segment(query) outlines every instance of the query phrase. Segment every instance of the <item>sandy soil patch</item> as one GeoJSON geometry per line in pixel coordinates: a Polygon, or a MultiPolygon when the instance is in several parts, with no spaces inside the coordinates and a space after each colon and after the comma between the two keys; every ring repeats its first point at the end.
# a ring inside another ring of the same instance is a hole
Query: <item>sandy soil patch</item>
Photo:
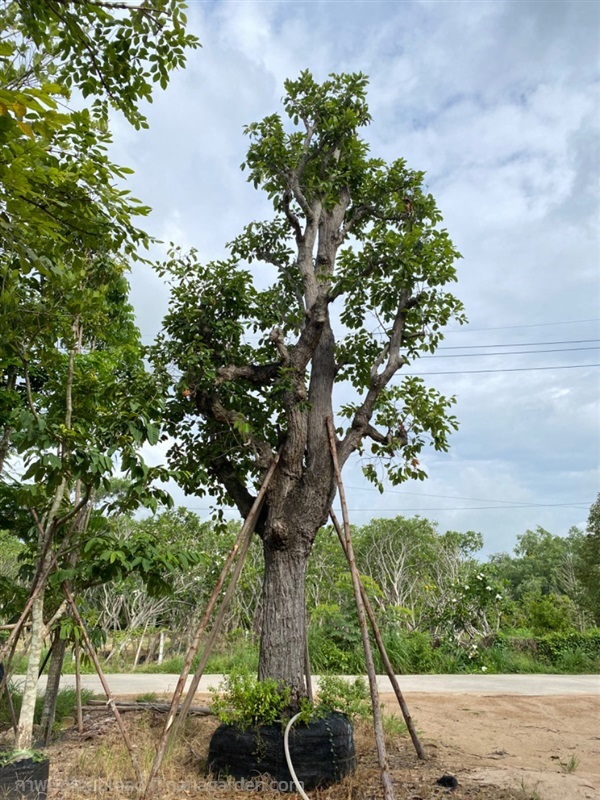
{"type": "MultiPolygon", "coordinates": [[[[439,758],[461,780],[473,781],[479,784],[512,787],[523,792],[524,797],[537,795],[542,800],[592,800],[600,797],[600,696],[498,696],[462,695],[438,696],[414,694],[407,697],[411,713],[428,746],[437,749],[439,758]]],[[[393,696],[385,695],[384,702],[389,711],[396,711],[397,704],[393,696]]]]}

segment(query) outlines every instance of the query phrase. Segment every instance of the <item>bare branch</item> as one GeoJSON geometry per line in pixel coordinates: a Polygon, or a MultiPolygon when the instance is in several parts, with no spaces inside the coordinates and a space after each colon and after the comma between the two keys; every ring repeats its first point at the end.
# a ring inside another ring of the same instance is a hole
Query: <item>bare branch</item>
{"type": "Polygon", "coordinates": [[[285,215],[289,222],[295,234],[297,243],[302,242],[304,238],[301,226],[298,218],[291,208],[291,201],[292,197],[291,190],[285,190],[283,198],[283,206],[285,215]]]}
{"type": "Polygon", "coordinates": [[[401,296],[398,309],[390,335],[389,341],[378,356],[371,369],[371,384],[362,405],[357,409],[348,432],[340,446],[340,458],[342,465],[350,454],[358,445],[370,427],[370,421],[376,406],[376,402],[381,392],[400,368],[406,363],[406,359],[400,355],[400,348],[403,342],[404,328],[407,312],[422,301],[423,293],[410,297],[409,291],[405,290],[401,296]],[[379,371],[386,358],[387,362],[383,370],[379,371]]]}
{"type": "Polygon", "coordinates": [[[289,352],[285,344],[283,333],[279,328],[273,328],[270,334],[270,339],[275,345],[282,358],[284,364],[288,365],[291,360],[289,352]]]}
{"type": "Polygon", "coordinates": [[[385,445],[390,445],[390,434],[383,434],[370,424],[367,424],[364,430],[364,435],[376,442],[385,445]]]}

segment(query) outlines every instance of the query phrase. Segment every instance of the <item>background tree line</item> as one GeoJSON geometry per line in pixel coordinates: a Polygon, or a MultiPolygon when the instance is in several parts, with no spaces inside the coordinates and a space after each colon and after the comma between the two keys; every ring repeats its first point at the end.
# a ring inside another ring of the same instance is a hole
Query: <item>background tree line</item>
{"type": "MultiPolygon", "coordinates": [[[[587,532],[574,527],[565,538],[539,527],[519,535],[514,551],[481,559],[482,535],[474,532],[439,531],[434,523],[421,517],[376,519],[353,530],[357,564],[379,618],[390,653],[398,671],[522,671],[543,670],[588,671],[600,668],[600,608],[597,590],[599,519],[597,501],[591,509],[587,532]]],[[[89,627],[103,634],[98,640],[107,668],[176,670],[238,530],[238,523],[217,524],[202,521],[195,513],[179,507],[139,521],[130,512],[107,516],[95,510],[84,555],[74,573],[89,627]]],[[[313,667],[319,671],[360,672],[363,658],[348,568],[334,530],[324,527],[317,538],[307,578],[308,636],[313,667]]],[[[234,602],[226,620],[222,642],[210,669],[256,668],[261,608],[262,551],[256,538],[251,549],[234,602]]],[[[35,557],[30,545],[13,530],[1,532],[1,615],[5,624],[16,616],[24,599],[35,557]]],[[[64,623],[55,636],[69,638],[69,625],[64,623]]],[[[121,485],[114,494],[127,490],[121,485]]]]}

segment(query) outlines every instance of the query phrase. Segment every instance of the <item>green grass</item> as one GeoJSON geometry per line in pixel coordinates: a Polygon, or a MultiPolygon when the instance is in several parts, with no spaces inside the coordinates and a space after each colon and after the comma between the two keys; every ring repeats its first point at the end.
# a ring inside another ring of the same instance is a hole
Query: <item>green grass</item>
{"type": "Polygon", "coordinates": [[[561,768],[564,772],[569,774],[575,771],[579,765],[580,761],[573,753],[567,762],[560,761],[561,768]]]}
{"type": "MultiPolygon", "coordinates": [[[[402,631],[398,628],[389,628],[382,633],[389,658],[396,674],[445,674],[466,673],[511,674],[559,673],[566,674],[600,674],[600,650],[598,638],[587,633],[561,637],[556,641],[546,642],[547,637],[533,637],[530,631],[511,631],[498,634],[491,645],[483,646],[480,642],[474,658],[469,658],[469,648],[433,640],[427,633],[402,631]]],[[[308,639],[312,670],[316,674],[365,674],[365,665],[362,644],[347,631],[340,632],[325,626],[309,626],[308,639]]],[[[205,672],[223,674],[238,673],[256,673],[258,665],[258,645],[254,638],[241,634],[221,641],[209,659],[205,672]]],[[[156,661],[138,666],[136,672],[180,674],[185,655],[176,655],[163,661],[159,666],[156,661]]],[[[112,661],[102,667],[107,673],[133,671],[132,663],[112,661]]],[[[22,674],[27,663],[21,655],[13,663],[12,674],[22,674]]],[[[377,672],[381,674],[384,670],[377,648],[372,644],[377,672]]],[[[72,673],[75,668],[71,658],[66,657],[63,673],[72,673]]],[[[83,672],[89,674],[95,671],[91,662],[83,665],[83,672]]],[[[199,659],[198,655],[192,663],[192,671],[196,669],[199,659]]]]}
{"type": "MultiPolygon", "coordinates": [[[[76,716],[76,693],[74,688],[63,688],[58,691],[55,718],[55,724],[60,724],[64,719],[76,716]]],[[[18,718],[22,702],[22,691],[21,687],[11,682],[9,686],[15,712],[18,718]]],[[[0,729],[8,729],[11,724],[9,708],[4,697],[0,705],[0,729]]],[[[34,722],[39,725],[44,701],[44,692],[37,696],[34,717],[34,722]]],[[[81,696],[83,705],[97,697],[92,690],[82,689],[81,696]]]]}

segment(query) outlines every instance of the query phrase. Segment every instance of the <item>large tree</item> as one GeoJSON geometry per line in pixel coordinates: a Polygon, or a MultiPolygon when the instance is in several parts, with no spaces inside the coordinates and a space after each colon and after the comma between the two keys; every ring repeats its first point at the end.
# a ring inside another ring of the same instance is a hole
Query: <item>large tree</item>
{"type": "MultiPolygon", "coordinates": [[[[174,283],[171,306],[157,348],[157,357],[177,379],[170,414],[171,431],[177,440],[170,453],[172,462],[186,475],[185,490],[197,494],[209,492],[247,516],[263,476],[277,451],[281,454],[257,528],[263,543],[265,563],[259,678],[273,677],[289,684],[298,696],[304,692],[305,580],[307,562],[317,531],[326,522],[337,490],[325,419],[334,415],[334,397],[346,400],[338,409],[337,448],[340,465],[367,447],[394,483],[426,474],[418,456],[427,442],[444,451],[456,422],[449,412],[452,402],[414,376],[394,382],[398,370],[437,348],[445,323],[462,317],[462,304],[443,287],[456,279],[454,264],[458,254],[444,228],[433,198],[423,187],[424,173],[410,170],[401,158],[390,164],[368,155],[369,148],[358,132],[371,121],[366,101],[367,78],[361,74],[334,75],[319,85],[307,71],[285,84],[285,122],[277,113],[245,129],[251,143],[244,166],[252,183],[269,195],[275,214],[268,222],[252,222],[229,246],[229,258],[202,265],[194,253],[174,251],[162,270],[174,283]]],[[[382,471],[369,462],[365,474],[381,486],[382,471]]]]}

